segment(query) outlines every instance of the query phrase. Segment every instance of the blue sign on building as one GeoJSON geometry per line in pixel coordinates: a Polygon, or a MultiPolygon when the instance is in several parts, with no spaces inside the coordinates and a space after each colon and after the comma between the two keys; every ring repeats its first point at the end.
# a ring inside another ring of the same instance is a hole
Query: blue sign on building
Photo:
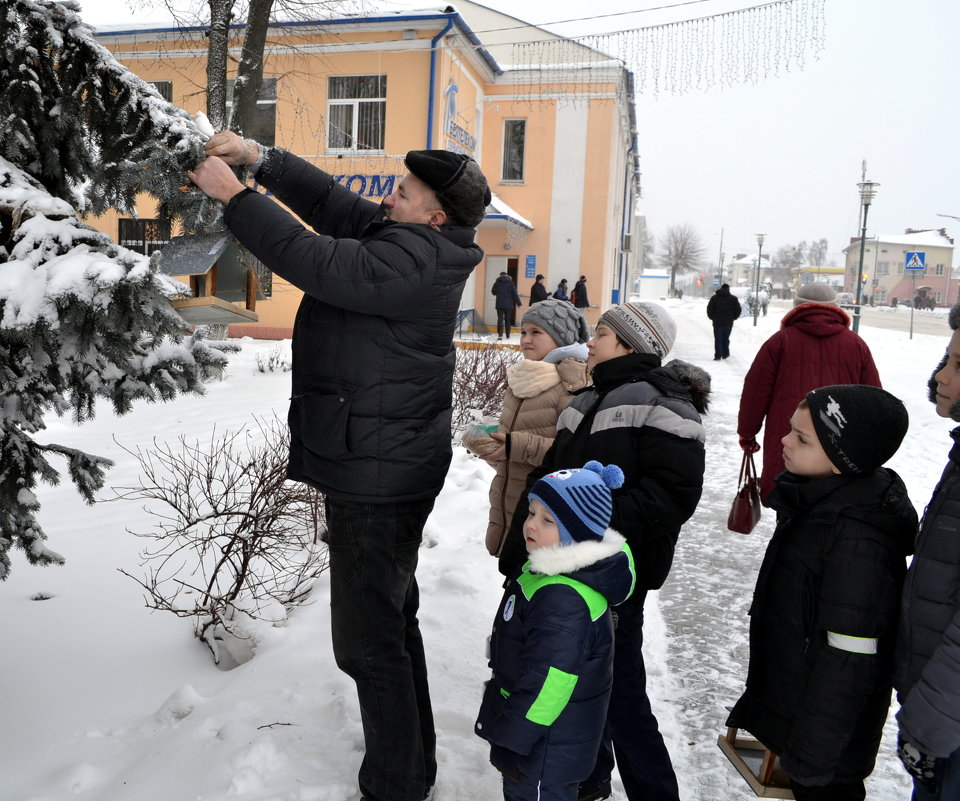
{"type": "Polygon", "coordinates": [[[536,272],[536,255],[527,255],[525,262],[525,278],[535,278],[536,272]]]}

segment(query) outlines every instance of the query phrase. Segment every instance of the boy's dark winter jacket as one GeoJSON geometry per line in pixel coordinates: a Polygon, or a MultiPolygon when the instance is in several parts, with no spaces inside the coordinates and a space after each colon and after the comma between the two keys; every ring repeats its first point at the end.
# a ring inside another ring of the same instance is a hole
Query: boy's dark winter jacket
{"type": "MultiPolygon", "coordinates": [[[[709,395],[709,374],[694,366],[675,359],[663,368],[657,355],[631,354],[597,364],[592,373],[593,385],[579,392],[559,417],[557,437],[541,463],[527,478],[527,491],[540,476],[593,459],[618,466],[624,471],[624,485],[613,492],[614,509],[611,525],[626,538],[636,559],[639,589],[659,589],[669,572],[680,527],[694,513],[702,491],[705,436],[699,413],[706,412],[709,395]]],[[[524,492],[515,512],[500,558],[500,572],[510,576],[526,558],[521,528],[529,510],[524,492]]]]}
{"type": "Polygon", "coordinates": [[[760,569],[750,613],[750,658],[745,692],[731,712],[726,725],[746,729],[781,757],[781,765],[792,779],[809,786],[862,780],[872,771],[891,697],[891,671],[898,610],[907,554],[911,553],[918,519],[901,478],[890,469],[880,468],[866,476],[838,476],[812,481],[783,472],[768,500],[778,514],[778,523],[760,569]],[[828,644],[828,632],[848,637],[877,639],[877,653],[857,653],[828,644]]]}
{"type": "Polygon", "coordinates": [[[635,572],[629,547],[618,533],[609,528],[602,542],[591,541],[535,549],[519,574],[508,583],[495,620],[490,642],[490,665],[494,673],[487,684],[474,732],[491,743],[491,762],[503,771],[518,769],[525,775],[540,778],[544,785],[561,785],[586,779],[593,769],[605,720],[613,675],[613,628],[609,606],[623,603],[635,587],[635,572]]]}
{"type": "Polygon", "coordinates": [[[960,750],[960,430],[959,426],[950,433],[954,441],[946,468],[925,512],[914,559],[908,572],[903,597],[894,670],[894,682],[901,706],[898,716],[902,736],[926,755],[943,758],[960,750]]]}
{"type": "Polygon", "coordinates": [[[438,232],[427,225],[390,222],[380,207],[337,184],[331,176],[286,151],[273,149],[255,177],[321,236],[313,234],[270,199],[249,189],[235,196],[227,206],[224,220],[240,241],[269,268],[305,292],[296,316],[293,339],[292,395],[289,416],[291,439],[288,477],[312,484],[337,500],[378,503],[404,502],[435,497],[442,487],[451,457],[452,377],[455,359],[452,337],[463,286],[482,255],[472,228],[444,226],[438,232]]]}

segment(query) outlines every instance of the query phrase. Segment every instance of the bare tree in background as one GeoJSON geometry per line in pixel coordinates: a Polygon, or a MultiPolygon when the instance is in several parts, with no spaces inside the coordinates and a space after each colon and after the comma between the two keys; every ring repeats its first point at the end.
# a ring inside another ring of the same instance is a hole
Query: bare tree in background
{"type": "Polygon", "coordinates": [[[825,237],[820,239],[812,241],[809,245],[807,251],[807,263],[812,266],[823,266],[828,252],[828,241],[825,237]]]}
{"type": "Polygon", "coordinates": [[[249,0],[248,4],[230,0],[205,0],[209,18],[203,19],[197,6],[175,0],[164,0],[154,5],[163,5],[180,26],[207,25],[209,30],[207,69],[207,116],[215,130],[230,129],[244,137],[252,129],[258,94],[262,82],[264,55],[268,42],[268,30],[271,19],[277,17],[286,20],[304,20],[349,13],[363,13],[365,0],[249,0]],[[231,115],[227,113],[229,50],[229,26],[235,19],[246,18],[240,61],[236,68],[231,115]]]}
{"type": "Polygon", "coordinates": [[[668,226],[665,233],[659,238],[660,254],[658,258],[660,265],[670,271],[669,296],[675,296],[676,275],[685,273],[698,271],[700,263],[704,260],[706,250],[698,235],[690,225],[686,224],[668,226]]]}

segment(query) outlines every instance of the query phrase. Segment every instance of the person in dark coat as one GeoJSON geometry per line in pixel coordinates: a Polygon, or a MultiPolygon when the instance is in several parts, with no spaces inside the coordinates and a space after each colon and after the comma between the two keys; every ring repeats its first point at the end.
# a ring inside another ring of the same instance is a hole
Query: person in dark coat
{"type": "Polygon", "coordinates": [[[634,561],[624,538],[608,526],[613,504],[610,490],[621,486],[624,476],[617,466],[590,461],[581,469],[565,469],[542,477],[530,490],[530,509],[522,531],[530,557],[506,586],[490,639],[490,666],[494,674],[487,683],[474,732],[491,744],[490,760],[503,774],[503,793],[506,801],[576,801],[579,783],[589,775],[601,738],[612,684],[613,624],[609,607],[624,602],[635,585],[634,561]]]}
{"type": "Polygon", "coordinates": [[[537,274],[534,285],[532,285],[530,295],[530,305],[549,299],[549,295],[544,284],[545,276],[541,274],[537,274]]]}
{"type": "Polygon", "coordinates": [[[881,389],[862,385],[838,385],[813,390],[797,408],[782,444],[787,468],[779,477],[768,502],[777,512],[777,526],[760,568],[750,612],[750,656],[745,691],[732,710],[725,725],[747,730],[776,755],[790,780],[796,801],[859,801],[865,798],[864,778],[872,772],[891,698],[893,657],[900,592],[918,520],[900,476],[880,466],[897,451],[909,424],[903,402],[881,389]]]}
{"type": "Polygon", "coordinates": [[[496,297],[495,304],[497,315],[498,340],[505,336],[509,340],[511,334],[512,316],[516,309],[522,305],[516,286],[508,273],[502,271],[492,286],[491,293],[496,297]]]}
{"type": "Polygon", "coordinates": [[[707,316],[712,321],[714,332],[714,346],[715,351],[714,360],[729,358],[729,342],[734,322],[740,317],[741,308],[739,299],[732,295],[728,284],[724,283],[718,289],[707,304],[707,316]]]}
{"type": "Polygon", "coordinates": [[[227,203],[223,221],[237,239],[268,267],[304,292],[293,332],[292,397],[288,419],[291,439],[288,477],[314,486],[326,495],[333,649],[338,666],[356,682],[366,749],[359,775],[360,794],[370,801],[421,801],[436,778],[435,738],[422,639],[417,618],[419,596],[415,573],[423,527],[444,481],[451,458],[452,378],[455,360],[452,338],[463,287],[483,254],[475,242],[475,228],[483,218],[491,192],[475,161],[446,151],[409,151],[405,161],[409,172],[383,204],[375,204],[338,185],[333,177],[285,150],[261,147],[230,132],[219,132],[208,140],[205,160],[187,175],[205,194],[227,203]],[[315,234],[273,200],[241,184],[227,164],[245,165],[261,184],[315,230],[315,234]]]}
{"type": "Polygon", "coordinates": [[[763,426],[763,461],[760,492],[763,500],[773,490],[775,477],[784,469],[781,440],[789,432],[789,420],[800,400],[813,388],[835,384],[864,384],[881,387],[880,378],[868,346],[858,335],[849,330],[850,318],[838,305],[836,293],[828,284],[812,283],[798,290],[793,309],[783,317],[780,329],[762,345],[745,377],[740,402],[738,427],[741,449],[750,452],[761,450],[755,438],[763,426]]]}
{"type": "Polygon", "coordinates": [[[577,308],[587,308],[589,305],[589,301],[586,283],[586,276],[581,275],[572,292],[570,299],[577,308]]]}
{"type": "MultiPolygon", "coordinates": [[[[588,364],[594,384],[577,393],[558,420],[557,436],[540,465],[529,474],[526,486],[562,466],[592,459],[621,466],[625,476],[624,486],[614,492],[614,509],[611,525],[627,539],[637,563],[637,588],[631,599],[617,610],[613,689],[603,741],[590,777],[582,783],[579,799],[593,801],[609,796],[614,757],[629,801],[676,801],[679,795],[675,773],[646,692],[646,676],[642,651],[643,606],[647,591],[661,587],[669,572],[680,529],[695,510],[701,495],[705,461],[704,432],[700,414],[707,410],[710,379],[704,371],[676,359],[664,366],[660,363],[675,342],[676,324],[659,304],[641,302],[618,305],[601,315],[593,338],[588,343],[588,364]]],[[[526,558],[521,528],[528,512],[526,499],[521,496],[500,555],[500,572],[511,576],[526,558]]]]}
{"type": "MultiPolygon", "coordinates": [[[[953,442],[944,472],[926,508],[914,556],[908,571],[903,594],[894,669],[894,684],[899,698],[899,756],[913,778],[915,801],[947,801],[960,798],[960,425],[950,432],[953,442]]],[[[940,416],[960,423],[960,303],[952,307],[947,318],[953,332],[945,355],[929,381],[929,398],[940,416]]]]}
{"type": "Polygon", "coordinates": [[[555,299],[567,301],[570,300],[567,289],[568,284],[567,279],[563,278],[559,283],[553,295],[555,299]]]}

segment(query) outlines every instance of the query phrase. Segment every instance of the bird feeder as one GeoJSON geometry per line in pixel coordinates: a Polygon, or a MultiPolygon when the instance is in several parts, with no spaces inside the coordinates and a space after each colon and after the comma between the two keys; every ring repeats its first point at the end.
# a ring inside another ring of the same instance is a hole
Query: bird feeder
{"type": "Polygon", "coordinates": [[[227,230],[213,233],[175,236],[162,249],[159,261],[159,270],[164,274],[186,279],[192,289],[192,297],[174,299],[171,303],[185,321],[193,325],[203,325],[258,322],[255,301],[265,299],[256,271],[252,265],[253,257],[239,246],[235,238],[227,230]],[[244,307],[237,306],[234,302],[244,302],[244,307]]]}

